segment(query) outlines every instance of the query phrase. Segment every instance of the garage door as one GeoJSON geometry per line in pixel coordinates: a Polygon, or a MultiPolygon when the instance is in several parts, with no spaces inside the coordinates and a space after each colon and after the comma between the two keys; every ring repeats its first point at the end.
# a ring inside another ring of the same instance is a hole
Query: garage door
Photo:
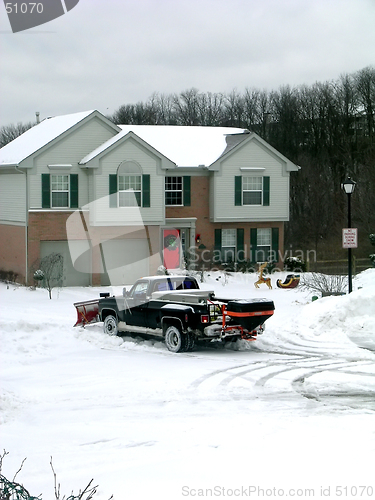
{"type": "Polygon", "coordinates": [[[101,276],[101,284],[105,286],[112,285],[129,285],[134,283],[138,278],[149,275],[149,249],[147,239],[138,239],[114,240],[103,241],[100,246],[104,272],[101,276]]]}
{"type": "Polygon", "coordinates": [[[85,262],[79,266],[80,271],[77,271],[73,266],[68,243],[67,241],[41,241],[40,254],[41,259],[53,253],[60,253],[63,257],[64,266],[63,279],[63,286],[89,286],[91,283],[91,258],[87,251],[87,241],[70,241],[69,243],[77,255],[82,253],[82,260],[85,262]]]}

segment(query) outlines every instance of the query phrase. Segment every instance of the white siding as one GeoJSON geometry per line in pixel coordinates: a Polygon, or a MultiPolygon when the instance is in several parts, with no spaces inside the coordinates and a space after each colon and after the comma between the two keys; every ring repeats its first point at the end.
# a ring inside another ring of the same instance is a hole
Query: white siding
{"type": "Polygon", "coordinates": [[[267,150],[255,139],[246,144],[235,153],[222,162],[220,171],[214,173],[214,212],[213,216],[215,222],[242,221],[249,220],[253,221],[288,220],[289,214],[289,176],[281,159],[277,158],[273,153],[267,150]],[[235,190],[235,176],[270,176],[270,206],[235,206],[234,202],[235,190]],[[259,168],[263,170],[241,171],[241,167],[259,168]]]}
{"type": "Polygon", "coordinates": [[[89,190],[88,173],[77,164],[82,158],[99,145],[103,143],[113,136],[116,132],[104,124],[97,118],[95,117],[75,130],[66,137],[36,157],[34,161],[34,167],[30,179],[30,208],[41,208],[42,199],[41,190],[41,173],[66,173],[79,174],[79,205],[82,206],[89,202],[89,190]],[[57,164],[72,164],[71,170],[51,171],[47,166],[57,164]]]}
{"type": "Polygon", "coordinates": [[[130,139],[122,143],[116,148],[101,158],[99,171],[94,176],[96,205],[101,208],[96,211],[95,222],[90,219],[90,223],[97,225],[97,224],[124,225],[141,223],[148,224],[160,224],[164,222],[164,177],[161,173],[160,168],[160,160],[155,156],[148,152],[135,141],[130,139]],[[109,208],[109,174],[116,174],[119,166],[124,161],[134,161],[138,163],[142,170],[142,174],[150,174],[150,179],[151,201],[150,208],[119,208],[117,209],[109,208]]]}
{"type": "Polygon", "coordinates": [[[14,173],[0,173],[0,221],[7,223],[19,223],[24,224],[26,217],[26,174],[14,173]]]}

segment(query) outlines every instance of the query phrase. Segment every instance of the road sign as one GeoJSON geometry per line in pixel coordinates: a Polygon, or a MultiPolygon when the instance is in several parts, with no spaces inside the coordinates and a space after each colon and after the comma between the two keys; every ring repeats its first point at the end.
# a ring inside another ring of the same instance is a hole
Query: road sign
{"type": "Polygon", "coordinates": [[[358,246],[358,242],[357,235],[358,237],[358,232],[357,228],[344,228],[342,231],[342,237],[343,247],[344,249],[351,248],[357,248],[358,246]]]}

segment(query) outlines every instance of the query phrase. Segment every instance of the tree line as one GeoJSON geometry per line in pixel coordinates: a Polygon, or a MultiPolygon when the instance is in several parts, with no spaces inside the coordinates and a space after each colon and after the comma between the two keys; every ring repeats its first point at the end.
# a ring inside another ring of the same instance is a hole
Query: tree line
{"type": "MultiPolygon", "coordinates": [[[[293,87],[286,85],[271,91],[248,87],[242,92],[233,89],[230,93],[201,92],[193,88],[174,94],[153,93],[148,101],[122,105],[108,118],[117,124],[181,125],[194,126],[220,126],[244,128],[256,133],[301,168],[299,172],[291,174],[290,222],[286,226],[286,244],[307,248],[323,249],[333,239],[337,239],[342,227],[346,227],[346,197],[341,188],[341,182],[349,175],[358,183],[352,198],[353,224],[359,227],[365,246],[369,244],[367,235],[375,231],[375,68],[367,67],[353,74],[344,74],[335,80],[293,87]]],[[[0,128],[0,147],[32,125],[19,125],[0,128]]]]}

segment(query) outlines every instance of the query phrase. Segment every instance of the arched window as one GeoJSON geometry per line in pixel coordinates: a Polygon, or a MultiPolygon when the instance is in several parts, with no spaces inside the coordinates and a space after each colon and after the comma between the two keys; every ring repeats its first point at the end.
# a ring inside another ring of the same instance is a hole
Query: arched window
{"type": "Polygon", "coordinates": [[[139,164],[134,161],[125,161],[120,164],[117,174],[118,180],[118,202],[120,207],[142,206],[142,170],[139,164]]]}

